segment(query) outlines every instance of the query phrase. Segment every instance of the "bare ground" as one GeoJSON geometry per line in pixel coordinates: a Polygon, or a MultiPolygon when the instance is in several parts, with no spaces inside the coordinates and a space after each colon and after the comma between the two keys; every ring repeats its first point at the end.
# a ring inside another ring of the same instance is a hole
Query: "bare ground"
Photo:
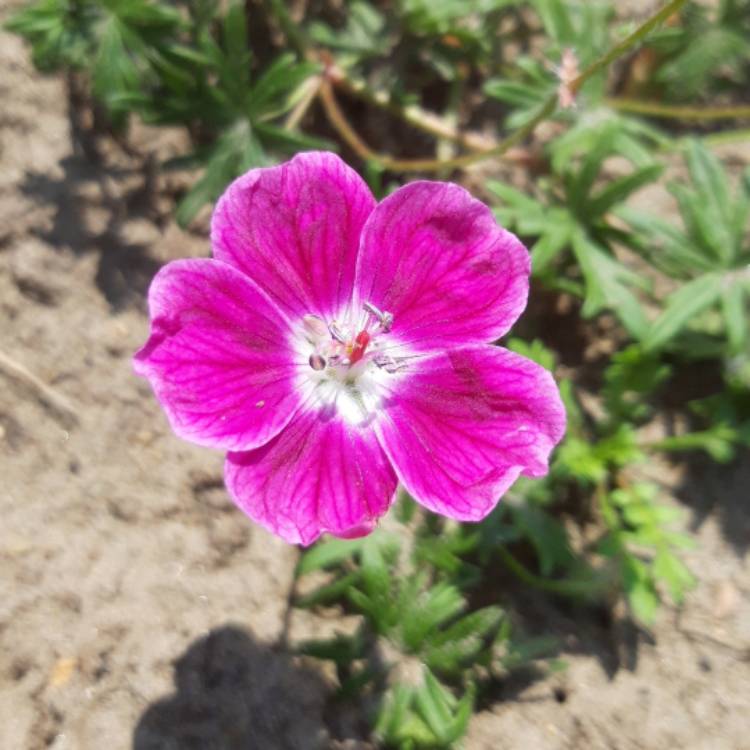
{"type": "MultiPolygon", "coordinates": [[[[14,750],[128,748],[139,750],[362,747],[357,719],[342,720],[327,704],[332,679],[314,665],[290,656],[282,642],[338,625],[295,615],[289,623],[287,601],[297,551],[253,526],[230,504],[221,486],[221,456],[183,443],[172,435],[146,384],[131,373],[130,356],[147,334],[144,293],[155,270],[171,258],[209,254],[205,234],[179,231],[144,180],[143,162],[111,149],[98,164],[73,145],[64,82],[34,74],[22,43],[3,31],[0,40],[0,468],[0,747],[14,750]]],[[[591,612],[562,609],[528,593],[520,604],[527,628],[558,634],[569,670],[549,679],[516,678],[472,720],[466,750],[513,748],[731,749],[750,748],[750,579],[748,572],[750,469],[746,458],[731,468],[647,466],[658,479],[669,478],[699,544],[686,558],[701,584],[680,612],[665,610],[652,635],[593,618],[591,612]]],[[[168,153],[170,140],[142,133],[141,147],[168,153]]],[[[14,3],[3,0],[2,16],[14,3]]]]}

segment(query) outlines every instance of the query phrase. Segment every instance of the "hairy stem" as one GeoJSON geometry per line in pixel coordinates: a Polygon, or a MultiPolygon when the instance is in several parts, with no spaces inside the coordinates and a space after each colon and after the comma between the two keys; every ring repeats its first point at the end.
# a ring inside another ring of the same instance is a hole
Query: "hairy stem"
{"type": "Polygon", "coordinates": [[[701,121],[707,121],[750,118],[750,106],[723,106],[713,107],[668,105],[655,102],[616,98],[605,99],[605,104],[615,110],[638,114],[642,114],[660,118],[701,121]]]}

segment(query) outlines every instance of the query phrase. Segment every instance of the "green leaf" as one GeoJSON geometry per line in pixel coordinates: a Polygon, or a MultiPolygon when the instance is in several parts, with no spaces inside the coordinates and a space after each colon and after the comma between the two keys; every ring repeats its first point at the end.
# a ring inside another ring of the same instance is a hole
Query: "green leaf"
{"type": "Polygon", "coordinates": [[[612,181],[589,201],[587,213],[590,220],[602,216],[643,186],[656,180],[663,170],[662,165],[650,165],[637,170],[630,174],[612,181]]]}
{"type": "Polygon", "coordinates": [[[567,533],[562,525],[540,508],[527,504],[519,506],[511,506],[511,512],[515,523],[528,537],[535,549],[539,559],[539,564],[542,575],[549,576],[555,568],[567,566],[573,558],[567,533]]]}
{"type": "Polygon", "coordinates": [[[694,246],[690,238],[674,226],[658,218],[626,206],[622,206],[617,209],[617,215],[631,225],[639,235],[631,235],[632,239],[636,240],[635,247],[645,258],[674,278],[681,278],[694,272],[706,272],[715,269],[715,262],[711,257],[707,257],[701,249],[694,246]]]}
{"type": "Polygon", "coordinates": [[[655,576],[666,584],[671,597],[675,604],[680,604],[684,599],[685,593],[695,585],[695,579],[682,561],[666,549],[662,547],[655,557],[653,565],[653,572],[655,576]]]}
{"type": "Polygon", "coordinates": [[[730,284],[722,296],[722,309],[727,331],[729,345],[731,353],[739,353],[743,350],[747,337],[749,311],[747,301],[750,288],[747,281],[743,284],[742,278],[730,284]]]}
{"type": "Polygon", "coordinates": [[[365,644],[360,632],[352,636],[338,634],[332,638],[303,641],[295,650],[299,653],[324,660],[329,660],[341,665],[348,665],[353,661],[364,657],[365,644]]]}
{"type": "Polygon", "coordinates": [[[439,741],[446,742],[449,738],[452,720],[451,709],[456,703],[455,699],[436,679],[429,669],[424,669],[424,684],[415,690],[415,700],[419,713],[439,741]]]}
{"type": "Polygon", "coordinates": [[[651,325],[643,338],[643,345],[646,350],[654,350],[663,346],[677,335],[698,315],[717,302],[723,288],[723,275],[718,273],[709,273],[697,278],[685,285],[668,297],[665,309],[661,314],[651,325]]]}
{"type": "Polygon", "coordinates": [[[636,619],[647,625],[651,625],[655,620],[659,602],[657,593],[647,568],[645,564],[629,553],[625,552],[622,561],[622,580],[627,600],[633,615],[636,619]]]}
{"type": "Polygon", "coordinates": [[[553,371],[555,367],[555,353],[546,347],[541,340],[526,341],[519,338],[514,337],[507,340],[505,345],[508,349],[533,361],[550,371],[553,371]]]}
{"type": "Polygon", "coordinates": [[[301,576],[317,570],[322,570],[339,564],[350,559],[353,555],[361,550],[364,540],[360,538],[351,540],[333,539],[323,542],[319,542],[303,554],[297,566],[296,575],[301,576]]]}
{"type": "Polygon", "coordinates": [[[566,220],[548,226],[545,232],[533,246],[531,250],[532,269],[533,275],[540,275],[544,273],[561,251],[570,245],[573,230],[573,226],[567,214],[565,214],[566,220]]]}
{"type": "Polygon", "coordinates": [[[655,620],[659,602],[657,594],[651,582],[646,580],[639,580],[630,587],[627,592],[627,599],[633,614],[635,618],[647,625],[652,625],[655,620]]]}
{"type": "Polygon", "coordinates": [[[318,588],[307,594],[298,596],[294,602],[296,607],[304,609],[310,609],[320,605],[338,601],[347,596],[353,591],[353,586],[359,583],[360,577],[359,572],[352,572],[318,588]]]}
{"type": "Polygon", "coordinates": [[[595,180],[601,171],[604,159],[613,152],[613,143],[616,130],[612,127],[606,127],[599,132],[598,137],[591,148],[584,153],[581,164],[576,173],[571,173],[568,178],[568,194],[574,212],[578,213],[583,210],[595,180]]]}
{"type": "Polygon", "coordinates": [[[489,606],[466,615],[449,627],[429,639],[429,645],[421,654],[424,661],[431,669],[444,674],[455,674],[465,666],[476,660],[494,631],[498,628],[504,617],[503,611],[499,607],[489,606]]]}
{"type": "Polygon", "coordinates": [[[418,652],[425,640],[431,632],[457,615],[465,608],[466,604],[457,588],[445,582],[440,582],[423,592],[411,594],[408,589],[404,589],[407,594],[401,604],[402,622],[401,620],[402,637],[405,647],[412,652],[418,652]]]}
{"type": "Polygon", "coordinates": [[[242,91],[248,88],[250,81],[249,69],[250,57],[247,40],[247,30],[245,8],[245,3],[241,0],[231,0],[223,24],[223,40],[226,53],[226,59],[229,64],[235,90],[242,91]]]}
{"type": "Polygon", "coordinates": [[[591,317],[605,308],[610,308],[616,313],[630,333],[637,338],[644,336],[648,327],[648,323],[640,302],[625,284],[642,286],[644,282],[638,275],[627,269],[609,255],[599,246],[588,238],[584,233],[579,231],[573,234],[573,249],[586,282],[586,294],[582,312],[585,317],[591,317]]]}

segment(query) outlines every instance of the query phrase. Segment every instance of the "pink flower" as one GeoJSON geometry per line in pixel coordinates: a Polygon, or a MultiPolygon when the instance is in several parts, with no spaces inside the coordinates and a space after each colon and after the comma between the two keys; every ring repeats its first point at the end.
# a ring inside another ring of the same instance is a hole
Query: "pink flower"
{"type": "Polygon", "coordinates": [[[520,474],[537,477],[547,473],[549,453],[563,435],[566,416],[550,373],[533,362],[489,343],[506,333],[527,304],[529,255],[516,237],[496,224],[489,209],[456,184],[420,181],[406,185],[377,204],[361,178],[332,153],[305,153],[278,167],[253,170],[236,180],[219,200],[212,221],[213,259],[178,260],[161,268],[150,288],[151,335],[134,360],[136,372],[148,378],[175,432],[185,440],[227,451],[225,478],[231,497],[253,520],[293,543],[310,544],[324,532],[347,538],[369,533],[393,501],[398,481],[426,508],[464,522],[483,519],[520,474]]]}

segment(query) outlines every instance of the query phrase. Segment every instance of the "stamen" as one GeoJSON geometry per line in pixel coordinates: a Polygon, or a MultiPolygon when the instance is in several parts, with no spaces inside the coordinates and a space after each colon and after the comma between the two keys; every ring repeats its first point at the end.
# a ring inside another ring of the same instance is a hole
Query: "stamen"
{"type": "Polygon", "coordinates": [[[376,366],[391,374],[395,373],[404,368],[407,367],[407,363],[395,359],[383,353],[378,353],[373,357],[373,361],[376,366]]]}
{"type": "Polygon", "coordinates": [[[383,313],[373,304],[369,302],[363,302],[363,309],[379,321],[383,318],[383,313]]]}
{"type": "Polygon", "coordinates": [[[309,358],[309,364],[312,369],[316,371],[321,371],[325,369],[327,365],[326,359],[321,355],[317,353],[313,353],[309,358]]]}
{"type": "Polygon", "coordinates": [[[308,314],[303,317],[303,327],[309,338],[318,339],[325,337],[329,332],[325,322],[320,318],[314,315],[308,314]]]}
{"type": "Polygon", "coordinates": [[[337,323],[332,321],[328,326],[328,330],[330,334],[334,339],[340,343],[344,344],[348,343],[337,323]]]}
{"type": "Polygon", "coordinates": [[[381,329],[385,332],[390,331],[393,323],[393,315],[389,312],[383,312],[373,304],[369,302],[363,302],[363,309],[377,320],[381,329]]]}

